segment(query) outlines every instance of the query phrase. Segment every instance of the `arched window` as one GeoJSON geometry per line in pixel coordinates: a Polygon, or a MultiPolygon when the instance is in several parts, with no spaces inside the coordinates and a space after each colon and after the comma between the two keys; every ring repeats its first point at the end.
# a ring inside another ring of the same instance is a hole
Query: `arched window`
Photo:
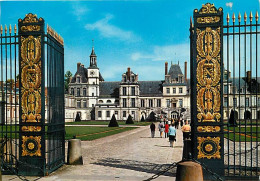
{"type": "Polygon", "coordinates": [[[102,103],[103,103],[103,100],[100,100],[97,102],[102,103]]]}
{"type": "Polygon", "coordinates": [[[111,103],[111,100],[107,100],[107,103],[111,103]]]}

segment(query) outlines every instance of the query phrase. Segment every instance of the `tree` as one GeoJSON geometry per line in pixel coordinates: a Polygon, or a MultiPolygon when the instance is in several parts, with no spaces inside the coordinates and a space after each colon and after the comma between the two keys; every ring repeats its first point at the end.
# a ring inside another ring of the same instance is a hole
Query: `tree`
{"type": "Polygon", "coordinates": [[[118,122],[117,123],[114,113],[109,123],[108,127],[119,127],[118,122]]]}
{"type": "Polygon", "coordinates": [[[151,122],[156,122],[156,120],[155,113],[152,111],[149,116],[148,120],[151,122]]]}
{"type": "Polygon", "coordinates": [[[132,117],[133,116],[129,115],[126,121],[126,124],[134,124],[134,120],[133,122],[132,117]]]}
{"type": "Polygon", "coordinates": [[[235,115],[235,111],[233,110],[231,110],[230,117],[228,121],[230,127],[231,126],[236,126],[237,125],[235,115]]]}
{"type": "Polygon", "coordinates": [[[65,92],[67,93],[68,91],[69,86],[68,88],[68,86],[73,75],[70,71],[67,71],[65,74],[64,84],[65,88],[65,92]]]}
{"type": "Polygon", "coordinates": [[[142,114],[141,122],[145,122],[144,116],[142,114]]]}
{"type": "Polygon", "coordinates": [[[81,122],[80,114],[78,112],[75,119],[75,122],[81,122]]]}

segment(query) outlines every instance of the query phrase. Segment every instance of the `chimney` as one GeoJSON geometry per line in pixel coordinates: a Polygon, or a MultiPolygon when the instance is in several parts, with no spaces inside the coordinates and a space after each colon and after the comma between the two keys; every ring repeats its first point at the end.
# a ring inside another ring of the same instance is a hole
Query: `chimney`
{"type": "Polygon", "coordinates": [[[165,62],[165,75],[169,74],[168,73],[168,62],[165,62]]]}
{"type": "Polygon", "coordinates": [[[127,74],[127,78],[130,82],[130,67],[128,67],[127,74]]]}
{"type": "Polygon", "coordinates": [[[251,81],[251,71],[247,71],[247,82],[250,83],[251,81]]]}
{"type": "Polygon", "coordinates": [[[81,63],[77,63],[77,71],[78,71],[81,65],[81,63]]]}
{"type": "Polygon", "coordinates": [[[185,82],[187,82],[187,61],[185,61],[185,82]]]}

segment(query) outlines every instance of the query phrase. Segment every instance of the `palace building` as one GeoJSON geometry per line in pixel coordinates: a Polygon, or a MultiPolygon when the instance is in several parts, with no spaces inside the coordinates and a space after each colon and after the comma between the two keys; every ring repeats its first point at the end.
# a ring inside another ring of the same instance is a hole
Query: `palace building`
{"type": "Polygon", "coordinates": [[[105,81],[101,74],[97,64],[97,58],[93,46],[90,57],[89,67],[86,68],[83,64],[79,63],[77,65],[77,71],[70,81],[68,94],[65,95],[65,115],[66,121],[74,121],[77,114],[79,114],[82,120],[110,120],[114,113],[117,120],[126,120],[130,114],[135,121],[140,121],[143,115],[145,119],[149,117],[152,112],[159,118],[176,118],[181,117],[184,119],[189,119],[190,104],[189,81],[187,78],[187,62],[185,62],[184,67],[185,70],[183,74],[179,64],[171,64],[168,72],[168,63],[165,61],[165,80],[151,81],[143,81],[139,80],[138,74],[134,72],[129,66],[126,71],[122,73],[122,77],[117,81],[105,81]]]}

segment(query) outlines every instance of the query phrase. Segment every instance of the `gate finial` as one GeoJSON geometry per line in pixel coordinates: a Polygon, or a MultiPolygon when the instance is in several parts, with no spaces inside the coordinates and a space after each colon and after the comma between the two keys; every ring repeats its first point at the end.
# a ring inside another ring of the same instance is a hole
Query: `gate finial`
{"type": "Polygon", "coordinates": [[[14,30],[15,35],[17,32],[17,27],[15,23],[14,30]]]}
{"type": "Polygon", "coordinates": [[[259,17],[258,15],[258,11],[256,11],[256,13],[255,18],[257,22],[259,17]]]}
{"type": "Polygon", "coordinates": [[[244,20],[246,23],[247,19],[247,15],[245,11],[244,16],[244,20]]]}
{"type": "Polygon", "coordinates": [[[251,23],[253,18],[252,12],[251,10],[249,17],[251,23]]]}
{"type": "Polygon", "coordinates": [[[239,11],[238,18],[239,22],[241,22],[241,15],[239,11]]]}
{"type": "Polygon", "coordinates": [[[12,28],[10,23],[9,28],[9,34],[11,34],[12,28]]]}
{"type": "Polygon", "coordinates": [[[7,34],[7,25],[5,25],[5,34],[7,34]]]}
{"type": "Polygon", "coordinates": [[[235,21],[235,13],[233,13],[232,18],[234,24],[235,21]]]}
{"type": "Polygon", "coordinates": [[[227,13],[227,18],[226,16],[227,23],[229,23],[230,17],[229,18],[229,13],[227,13]]]}
{"type": "Polygon", "coordinates": [[[2,35],[3,32],[3,28],[1,24],[1,26],[0,30],[2,35]]]}

